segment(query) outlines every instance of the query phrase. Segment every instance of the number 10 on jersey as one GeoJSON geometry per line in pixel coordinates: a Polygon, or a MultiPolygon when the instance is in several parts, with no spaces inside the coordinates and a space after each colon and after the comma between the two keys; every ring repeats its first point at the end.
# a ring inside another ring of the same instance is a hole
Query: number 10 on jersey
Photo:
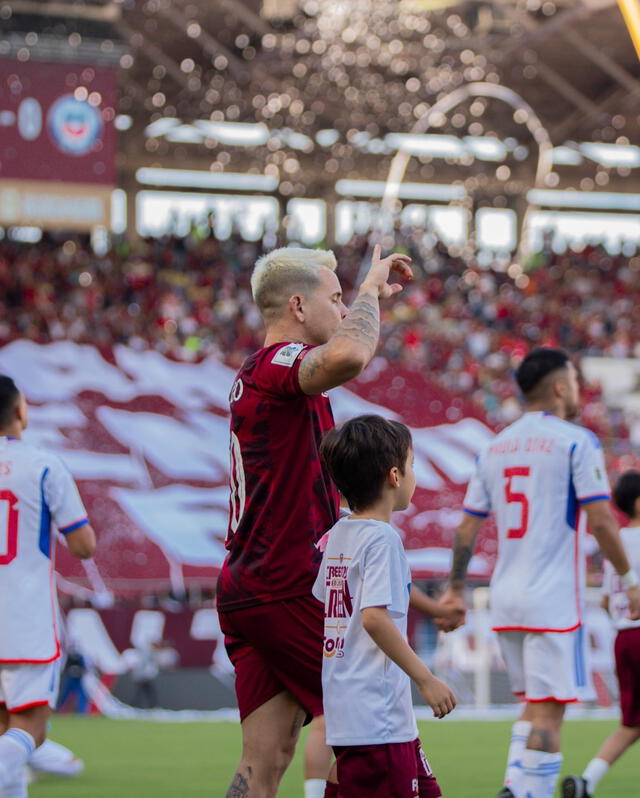
{"type": "Polygon", "coordinates": [[[505,488],[505,499],[508,505],[515,503],[521,505],[521,509],[520,526],[508,528],[506,537],[513,539],[520,539],[526,534],[528,526],[529,516],[529,500],[525,493],[517,492],[513,490],[513,479],[519,477],[526,478],[530,476],[530,466],[516,466],[504,468],[505,488]]]}

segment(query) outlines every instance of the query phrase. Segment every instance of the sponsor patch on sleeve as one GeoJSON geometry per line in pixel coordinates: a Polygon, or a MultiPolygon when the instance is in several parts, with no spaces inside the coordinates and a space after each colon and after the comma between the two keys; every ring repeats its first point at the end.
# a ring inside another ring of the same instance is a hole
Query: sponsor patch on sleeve
{"type": "Polygon", "coordinates": [[[290,343],[278,350],[272,359],[272,363],[290,367],[294,364],[297,358],[305,345],[302,343],[290,343]]]}

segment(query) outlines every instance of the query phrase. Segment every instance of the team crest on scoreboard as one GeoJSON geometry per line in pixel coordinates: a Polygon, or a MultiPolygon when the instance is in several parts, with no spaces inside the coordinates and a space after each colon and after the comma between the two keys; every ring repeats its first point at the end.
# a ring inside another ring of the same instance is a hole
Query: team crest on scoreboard
{"type": "Polygon", "coordinates": [[[48,115],[48,130],[56,146],[64,153],[76,156],[83,156],[89,153],[102,133],[103,124],[100,112],[87,102],[77,100],[73,95],[67,94],[58,98],[52,106],[48,115]]]}

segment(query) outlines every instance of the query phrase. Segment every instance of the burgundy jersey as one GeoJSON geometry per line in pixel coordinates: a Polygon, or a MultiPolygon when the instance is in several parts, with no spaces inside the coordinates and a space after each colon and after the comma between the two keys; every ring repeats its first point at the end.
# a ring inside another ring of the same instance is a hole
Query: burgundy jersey
{"type": "Polygon", "coordinates": [[[312,347],[305,344],[281,342],[259,350],[247,359],[238,373],[231,392],[231,486],[229,526],[226,547],[229,551],[218,578],[217,605],[219,610],[228,611],[310,594],[322,557],[315,544],[338,519],[339,496],[318,454],[322,435],[334,425],[329,399],[322,395],[307,396],[299,386],[298,373],[301,360],[312,347]]]}

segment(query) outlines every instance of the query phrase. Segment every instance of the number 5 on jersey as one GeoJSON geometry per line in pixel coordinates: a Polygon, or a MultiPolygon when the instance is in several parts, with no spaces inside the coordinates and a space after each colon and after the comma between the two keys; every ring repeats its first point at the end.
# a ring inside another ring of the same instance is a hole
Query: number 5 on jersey
{"type": "Polygon", "coordinates": [[[526,534],[528,526],[529,516],[529,500],[525,493],[517,492],[513,490],[512,480],[517,477],[521,477],[526,478],[530,476],[530,466],[516,466],[504,468],[505,488],[505,499],[508,504],[516,503],[521,505],[521,511],[520,526],[508,528],[506,537],[513,539],[520,539],[526,534]]]}

